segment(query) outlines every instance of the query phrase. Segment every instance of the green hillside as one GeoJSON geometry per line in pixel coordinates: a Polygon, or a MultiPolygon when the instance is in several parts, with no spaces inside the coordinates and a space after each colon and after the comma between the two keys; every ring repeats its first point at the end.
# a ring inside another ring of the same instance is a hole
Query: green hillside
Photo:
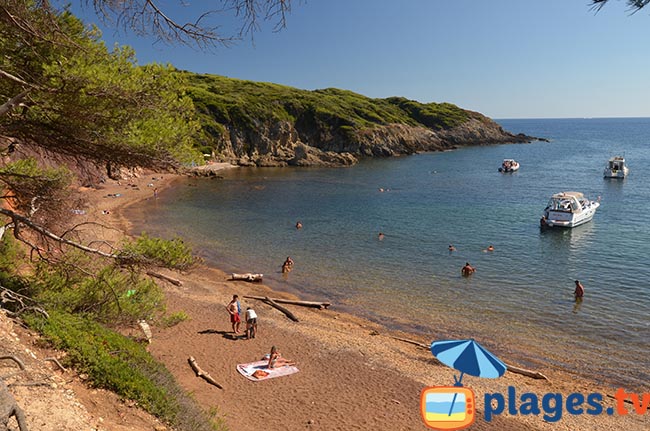
{"type": "Polygon", "coordinates": [[[398,97],[382,99],[374,99],[349,91],[332,88],[309,91],[276,84],[248,81],[213,75],[202,75],[186,72],[178,72],[183,74],[189,84],[188,94],[193,100],[205,129],[209,134],[216,136],[224,132],[224,125],[231,125],[237,128],[252,129],[261,125],[282,121],[288,121],[292,123],[311,123],[328,126],[344,133],[374,127],[378,125],[399,124],[424,127],[435,130],[450,129],[465,122],[471,116],[469,112],[449,103],[421,103],[398,97]]]}

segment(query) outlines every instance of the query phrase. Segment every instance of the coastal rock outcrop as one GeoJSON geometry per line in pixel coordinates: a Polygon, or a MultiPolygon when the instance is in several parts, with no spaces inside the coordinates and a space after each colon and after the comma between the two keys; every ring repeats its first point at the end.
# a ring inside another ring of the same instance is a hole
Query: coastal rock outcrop
{"type": "Polygon", "coordinates": [[[370,98],[350,91],[333,88],[314,90],[303,90],[271,83],[254,82],[214,75],[201,75],[179,72],[188,83],[188,95],[193,99],[205,136],[201,146],[203,154],[210,154],[213,160],[245,166],[348,166],[365,157],[389,157],[412,154],[417,152],[445,150],[461,146],[529,142],[535,138],[510,133],[492,120],[479,113],[463,109],[450,103],[423,103],[401,97],[391,97],[383,99],[370,98]]]}
{"type": "Polygon", "coordinates": [[[460,125],[449,129],[433,130],[422,126],[403,124],[392,124],[378,125],[357,130],[333,127],[331,125],[300,122],[279,121],[271,124],[259,124],[257,128],[243,130],[234,125],[227,125],[228,131],[219,141],[214,155],[218,160],[242,166],[270,167],[275,166],[347,166],[355,164],[363,157],[392,157],[430,151],[442,151],[464,146],[501,144],[506,143],[528,143],[538,138],[508,132],[495,122],[477,113],[471,113],[470,119],[460,125]]]}

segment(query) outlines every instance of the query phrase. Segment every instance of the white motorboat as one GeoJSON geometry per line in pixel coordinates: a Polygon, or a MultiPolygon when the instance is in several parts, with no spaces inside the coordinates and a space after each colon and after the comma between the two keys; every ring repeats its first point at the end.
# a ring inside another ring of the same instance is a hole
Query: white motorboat
{"type": "Polygon", "coordinates": [[[608,163],[604,171],[604,178],[624,178],[628,175],[629,170],[626,164],[625,158],[620,156],[616,156],[609,159],[608,163]]]}
{"type": "Polygon", "coordinates": [[[508,173],[514,172],[518,170],[520,166],[518,162],[513,159],[504,159],[501,166],[498,169],[499,172],[508,173]]]}
{"type": "Polygon", "coordinates": [[[597,201],[591,201],[584,197],[583,193],[577,192],[563,192],[552,195],[544,211],[539,224],[543,227],[575,227],[588,222],[592,219],[597,209],[601,204],[597,201]]]}

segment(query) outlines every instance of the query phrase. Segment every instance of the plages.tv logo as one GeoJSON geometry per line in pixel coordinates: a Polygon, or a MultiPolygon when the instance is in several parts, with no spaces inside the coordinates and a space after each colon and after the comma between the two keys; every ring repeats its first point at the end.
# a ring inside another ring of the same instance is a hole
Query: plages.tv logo
{"type": "Polygon", "coordinates": [[[464,374],[485,378],[496,378],[502,376],[507,368],[504,363],[474,340],[446,340],[431,343],[431,352],[439,361],[461,372],[459,377],[454,376],[454,386],[437,386],[427,387],[422,390],[420,400],[420,408],[422,419],[427,427],[438,430],[460,430],[469,427],[475,420],[476,407],[474,394],[471,389],[463,387],[462,380],[464,374]]]}

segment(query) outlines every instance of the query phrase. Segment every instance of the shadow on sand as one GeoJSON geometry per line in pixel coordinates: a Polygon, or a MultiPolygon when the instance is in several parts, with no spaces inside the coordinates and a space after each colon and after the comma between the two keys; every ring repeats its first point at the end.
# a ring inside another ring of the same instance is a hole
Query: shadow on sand
{"type": "Polygon", "coordinates": [[[240,335],[232,333],[232,331],[217,330],[211,329],[208,329],[204,330],[198,331],[199,334],[218,334],[222,335],[223,338],[231,340],[235,340],[244,339],[245,337],[245,333],[240,335]]]}

